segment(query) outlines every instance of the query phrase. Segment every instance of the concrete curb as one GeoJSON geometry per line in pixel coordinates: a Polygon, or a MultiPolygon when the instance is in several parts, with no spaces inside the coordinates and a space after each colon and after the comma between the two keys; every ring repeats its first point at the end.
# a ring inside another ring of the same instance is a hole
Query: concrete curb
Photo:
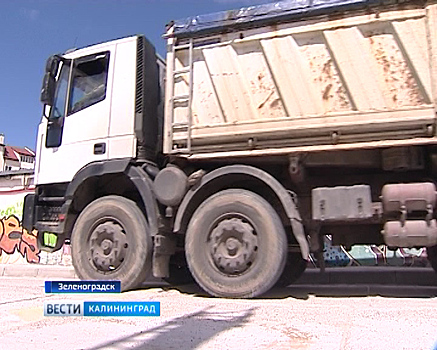
{"type": "Polygon", "coordinates": [[[71,266],[47,265],[33,264],[0,264],[0,276],[9,277],[19,277],[42,278],[57,278],[76,279],[78,278],[74,271],[74,268],[71,266]]]}
{"type": "Polygon", "coordinates": [[[342,284],[353,285],[393,285],[416,286],[424,286],[437,287],[437,275],[433,269],[429,267],[396,267],[365,266],[361,267],[349,267],[327,268],[325,272],[321,273],[319,269],[307,269],[305,272],[293,285],[338,285],[342,284]]]}
{"type": "MultiPolygon", "coordinates": [[[[432,268],[410,267],[390,267],[368,266],[366,267],[353,267],[327,268],[325,272],[321,273],[318,269],[308,268],[304,274],[292,285],[294,286],[317,285],[325,286],[340,285],[358,286],[369,285],[396,286],[394,285],[433,287],[437,287],[437,275],[432,268]]],[[[29,264],[28,265],[22,264],[0,264],[0,276],[9,277],[45,278],[50,279],[56,278],[61,279],[78,279],[72,266],[29,264]]],[[[151,278],[150,281],[156,282],[161,280],[151,278]]]]}

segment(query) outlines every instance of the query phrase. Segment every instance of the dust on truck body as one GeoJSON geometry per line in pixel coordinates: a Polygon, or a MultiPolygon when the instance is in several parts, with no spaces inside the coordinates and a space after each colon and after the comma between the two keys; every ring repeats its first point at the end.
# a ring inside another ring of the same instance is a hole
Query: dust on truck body
{"type": "Polygon", "coordinates": [[[210,295],[230,297],[255,297],[275,286],[290,284],[304,272],[310,252],[315,253],[323,269],[322,235],[331,234],[335,243],[349,248],[355,244],[385,244],[391,248],[426,247],[431,264],[437,270],[436,179],[437,171],[436,103],[437,51],[437,4],[431,1],[335,1],[318,4],[286,1],[170,22],[167,29],[168,50],[166,64],[156,56],[152,45],[142,36],[121,39],[49,58],[41,96],[45,114],[39,127],[35,195],[26,197],[23,227],[38,229],[41,249],[56,251],[66,242],[72,245],[73,264],[82,279],[119,279],[126,290],[139,285],[149,273],[175,284],[192,278],[210,295]]]}

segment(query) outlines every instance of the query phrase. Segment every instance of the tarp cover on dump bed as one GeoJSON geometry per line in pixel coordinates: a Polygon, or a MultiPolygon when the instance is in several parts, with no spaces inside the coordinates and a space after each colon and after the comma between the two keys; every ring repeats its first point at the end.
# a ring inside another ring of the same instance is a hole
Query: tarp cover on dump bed
{"type": "Polygon", "coordinates": [[[304,17],[331,13],[340,11],[355,10],[382,5],[393,4],[398,4],[408,2],[408,0],[306,0],[286,0],[275,2],[232,10],[200,15],[178,20],[174,22],[174,35],[179,36],[188,36],[208,32],[215,32],[233,28],[237,29],[255,25],[260,25],[300,19],[304,17]]]}

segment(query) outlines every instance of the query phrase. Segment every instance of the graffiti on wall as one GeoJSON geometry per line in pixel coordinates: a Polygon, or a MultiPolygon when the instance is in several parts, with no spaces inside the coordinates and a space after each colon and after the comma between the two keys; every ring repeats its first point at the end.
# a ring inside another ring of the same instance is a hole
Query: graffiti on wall
{"type": "Polygon", "coordinates": [[[3,217],[0,221],[0,258],[3,253],[12,255],[17,252],[29,263],[37,263],[41,260],[39,256],[40,252],[37,245],[37,233],[35,230],[30,233],[25,229],[22,228],[20,221],[16,215],[10,215],[7,217],[3,217]]]}
{"type": "MultiPolygon", "coordinates": [[[[36,263],[52,265],[71,265],[71,253],[70,246],[66,245],[59,251],[52,253],[43,252],[38,249],[37,242],[37,231],[29,232],[22,228],[20,220],[23,207],[23,199],[6,208],[0,210],[0,263],[36,263]]],[[[394,251],[389,250],[386,246],[366,245],[353,246],[351,250],[347,251],[344,246],[332,246],[331,236],[325,236],[324,249],[324,258],[326,266],[331,267],[362,266],[429,266],[426,253],[426,249],[407,249],[405,248],[394,251]]],[[[317,260],[315,256],[311,256],[311,265],[317,266],[317,260]]]]}
{"type": "Polygon", "coordinates": [[[65,245],[62,249],[56,252],[52,253],[43,252],[38,249],[37,240],[38,231],[34,230],[29,233],[26,229],[22,228],[20,219],[22,214],[23,206],[23,200],[19,200],[14,204],[6,208],[0,210],[0,263],[7,264],[16,264],[37,263],[51,265],[71,265],[71,255],[70,246],[65,245]]]}
{"type": "MultiPolygon", "coordinates": [[[[331,236],[325,236],[324,243],[324,258],[326,266],[333,267],[360,266],[411,266],[422,267],[429,266],[425,248],[418,249],[412,248],[401,248],[394,251],[390,250],[384,245],[361,245],[353,246],[351,250],[347,251],[344,246],[332,246],[331,236]]],[[[317,260],[315,256],[311,256],[311,261],[313,265],[317,265],[317,260]]]]}
{"type": "Polygon", "coordinates": [[[2,207],[0,210],[0,217],[5,217],[13,215],[17,217],[17,218],[21,217],[21,214],[23,210],[24,201],[19,201],[14,204],[8,207],[3,209],[2,207]]]}

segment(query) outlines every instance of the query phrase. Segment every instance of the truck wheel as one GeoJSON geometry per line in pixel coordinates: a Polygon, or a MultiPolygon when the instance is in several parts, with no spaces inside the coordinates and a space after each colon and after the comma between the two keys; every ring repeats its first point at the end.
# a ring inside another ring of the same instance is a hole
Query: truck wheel
{"type": "Polygon", "coordinates": [[[283,273],[276,284],[277,287],[286,287],[293,283],[303,274],[306,269],[307,265],[307,261],[303,259],[301,253],[297,253],[293,252],[294,253],[288,253],[288,256],[283,273]]]}
{"type": "Polygon", "coordinates": [[[74,226],[71,239],[72,261],[76,272],[81,280],[119,280],[123,291],[138,287],[145,279],[151,268],[152,242],[144,215],[134,202],[123,197],[111,195],[97,199],[88,205],[79,216],[74,226]]]}
{"type": "Polygon", "coordinates": [[[427,247],[427,253],[428,259],[435,272],[437,272],[437,245],[431,247],[427,247]]]}
{"type": "Polygon", "coordinates": [[[228,189],[215,194],[203,202],[195,212],[189,223],[185,243],[185,251],[188,265],[197,283],[207,292],[212,295],[222,297],[245,298],[256,297],[266,292],[277,282],[284,268],[287,254],[287,240],[285,232],[279,217],[269,203],[258,195],[246,190],[238,189],[228,189]]]}

